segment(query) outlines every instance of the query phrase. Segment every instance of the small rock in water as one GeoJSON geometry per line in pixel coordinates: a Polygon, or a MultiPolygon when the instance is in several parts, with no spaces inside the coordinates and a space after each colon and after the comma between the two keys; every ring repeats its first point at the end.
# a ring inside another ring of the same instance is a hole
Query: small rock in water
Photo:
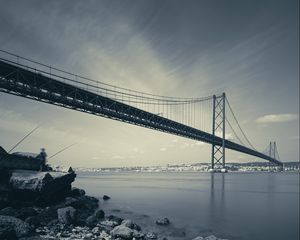
{"type": "Polygon", "coordinates": [[[104,199],[105,201],[110,199],[110,197],[106,195],[104,195],[103,197],[103,201],[104,199]]]}
{"type": "Polygon", "coordinates": [[[156,224],[159,225],[169,225],[170,223],[169,219],[167,218],[160,218],[156,220],[156,224]]]}

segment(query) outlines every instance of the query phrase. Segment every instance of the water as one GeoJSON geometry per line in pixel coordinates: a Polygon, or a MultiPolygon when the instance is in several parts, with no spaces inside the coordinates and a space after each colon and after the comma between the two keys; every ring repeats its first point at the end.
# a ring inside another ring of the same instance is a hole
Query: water
{"type": "Polygon", "coordinates": [[[233,173],[221,174],[199,173],[79,173],[75,185],[85,189],[88,194],[100,197],[105,194],[113,198],[106,202],[101,201],[100,205],[108,214],[112,213],[116,215],[136,220],[145,229],[151,230],[169,236],[169,239],[190,239],[199,235],[204,236],[213,234],[219,237],[231,239],[254,240],[266,239],[279,240],[299,240],[299,174],[295,173],[233,173]],[[170,227],[155,227],[154,220],[159,217],[168,217],[172,223],[170,227]]]}

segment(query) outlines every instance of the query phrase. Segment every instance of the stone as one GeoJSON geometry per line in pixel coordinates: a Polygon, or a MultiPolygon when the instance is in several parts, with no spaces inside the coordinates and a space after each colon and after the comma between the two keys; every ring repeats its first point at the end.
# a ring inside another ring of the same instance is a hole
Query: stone
{"type": "Polygon", "coordinates": [[[50,222],[58,217],[57,214],[57,209],[53,207],[47,207],[44,209],[39,213],[35,216],[30,217],[26,218],[25,222],[29,223],[31,225],[36,226],[34,227],[41,226],[45,226],[50,222]]]}
{"type": "Polygon", "coordinates": [[[170,222],[168,218],[160,218],[156,220],[156,224],[158,225],[162,225],[165,226],[170,224],[170,222]]]}
{"type": "Polygon", "coordinates": [[[118,223],[119,226],[122,222],[123,220],[123,219],[119,217],[113,215],[109,215],[107,218],[107,219],[118,223]]]}
{"type": "Polygon", "coordinates": [[[9,216],[0,215],[0,227],[7,227],[12,228],[15,232],[15,233],[18,238],[28,236],[31,231],[29,224],[17,218],[9,216]]]}
{"type": "Polygon", "coordinates": [[[104,202],[105,201],[111,199],[109,196],[105,195],[103,197],[104,202]]]}
{"type": "Polygon", "coordinates": [[[60,172],[45,172],[26,170],[12,170],[8,182],[9,189],[8,189],[10,198],[19,203],[25,204],[25,202],[30,203],[37,204],[45,206],[50,203],[57,200],[62,199],[68,195],[71,189],[71,184],[75,179],[76,175],[74,172],[70,173],[60,172]]]}
{"type": "Polygon", "coordinates": [[[129,228],[133,229],[134,228],[134,224],[132,220],[128,219],[126,219],[122,221],[121,224],[122,225],[123,225],[129,228]]]}
{"type": "Polygon", "coordinates": [[[86,226],[91,227],[95,227],[97,225],[98,221],[97,217],[94,215],[90,216],[86,219],[86,226]]]}
{"type": "Polygon", "coordinates": [[[16,217],[17,216],[17,212],[18,210],[11,207],[7,207],[0,210],[0,215],[4,215],[16,217]]]}
{"type": "Polygon", "coordinates": [[[192,239],[193,240],[204,240],[204,238],[200,236],[197,237],[192,239]]]}
{"type": "Polygon", "coordinates": [[[104,211],[101,209],[100,209],[95,212],[95,216],[99,219],[103,219],[105,215],[104,211]]]}
{"type": "Polygon", "coordinates": [[[119,225],[118,222],[107,220],[103,221],[101,221],[100,224],[101,225],[105,226],[114,227],[119,225]]]}
{"type": "Polygon", "coordinates": [[[74,187],[71,189],[71,191],[70,195],[74,197],[84,196],[85,194],[85,190],[74,187]]]}
{"type": "Polygon", "coordinates": [[[14,228],[11,226],[0,226],[0,239],[17,239],[17,238],[14,228]]]}
{"type": "Polygon", "coordinates": [[[66,197],[63,202],[62,205],[63,206],[65,207],[70,206],[75,207],[79,204],[78,203],[79,200],[75,198],[71,197],[66,197]]]}
{"type": "Polygon", "coordinates": [[[208,240],[218,240],[218,238],[216,236],[212,235],[206,237],[203,239],[208,240]]]}
{"type": "Polygon", "coordinates": [[[156,233],[151,232],[147,232],[145,236],[146,240],[157,239],[158,237],[156,233]]]}
{"type": "Polygon", "coordinates": [[[133,238],[138,239],[143,239],[145,235],[144,233],[143,235],[143,233],[136,230],[133,230],[133,238]]]}
{"type": "Polygon", "coordinates": [[[17,216],[17,218],[21,218],[19,219],[24,220],[27,218],[33,216],[35,216],[39,213],[32,207],[26,207],[19,209],[17,216]]]}
{"type": "Polygon", "coordinates": [[[37,211],[32,207],[26,207],[18,209],[12,208],[13,207],[8,207],[0,210],[0,215],[4,215],[11,216],[18,218],[22,220],[24,220],[28,217],[37,215],[37,211]]]}
{"type": "Polygon", "coordinates": [[[103,240],[111,240],[111,236],[107,233],[104,231],[102,231],[99,236],[100,239],[103,240]]]}
{"type": "Polygon", "coordinates": [[[132,239],[133,234],[133,230],[125,226],[121,225],[117,226],[109,233],[115,238],[119,237],[123,239],[132,239]]]}
{"type": "Polygon", "coordinates": [[[63,208],[57,209],[57,213],[59,222],[64,223],[62,224],[66,224],[68,225],[74,222],[75,220],[75,216],[76,210],[72,207],[67,207],[63,208]]]}
{"type": "Polygon", "coordinates": [[[126,219],[122,221],[121,224],[122,225],[123,225],[129,228],[139,231],[141,230],[141,227],[135,223],[131,220],[130,219],[126,219]]]}

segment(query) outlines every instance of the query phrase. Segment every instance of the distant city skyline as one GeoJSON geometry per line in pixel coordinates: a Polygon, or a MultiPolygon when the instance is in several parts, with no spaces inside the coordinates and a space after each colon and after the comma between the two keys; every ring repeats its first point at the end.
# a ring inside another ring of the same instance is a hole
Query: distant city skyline
{"type": "MultiPolygon", "coordinates": [[[[286,161],[299,161],[299,2],[295,0],[283,1],[236,1],[137,1],[133,0],[95,1],[14,1],[5,2],[0,0],[0,48],[35,60],[114,85],[155,94],[184,97],[202,97],[222,92],[226,93],[247,135],[257,149],[263,150],[270,141],[276,141],[281,160],[286,161]]],[[[49,156],[73,143],[77,144],[48,162],[54,165],[70,165],[76,167],[102,167],[145,166],[205,162],[209,163],[211,156],[211,145],[205,144],[159,132],[37,102],[16,96],[0,93],[0,145],[8,150],[27,133],[36,126],[42,124],[40,128],[18,147],[16,151],[38,152],[44,146],[49,156]]],[[[246,162],[255,160],[253,157],[227,150],[226,162],[246,162]]]]}

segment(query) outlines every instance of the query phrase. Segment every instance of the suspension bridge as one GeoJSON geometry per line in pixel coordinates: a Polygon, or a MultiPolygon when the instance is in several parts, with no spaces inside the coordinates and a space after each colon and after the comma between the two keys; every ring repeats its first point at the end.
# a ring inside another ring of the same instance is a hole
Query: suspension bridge
{"type": "Polygon", "coordinates": [[[212,169],[225,169],[225,148],[240,152],[266,160],[275,165],[282,166],[276,146],[270,144],[267,150],[258,151],[249,140],[242,128],[235,114],[225,93],[199,98],[183,98],[163,96],[141,92],[108,84],[78,75],[25,58],[0,49],[0,91],[11,94],[91,114],[156,130],[207,143],[212,145],[211,162],[212,169]],[[230,129],[229,133],[234,137],[230,138],[226,134],[226,125],[230,129]]]}

